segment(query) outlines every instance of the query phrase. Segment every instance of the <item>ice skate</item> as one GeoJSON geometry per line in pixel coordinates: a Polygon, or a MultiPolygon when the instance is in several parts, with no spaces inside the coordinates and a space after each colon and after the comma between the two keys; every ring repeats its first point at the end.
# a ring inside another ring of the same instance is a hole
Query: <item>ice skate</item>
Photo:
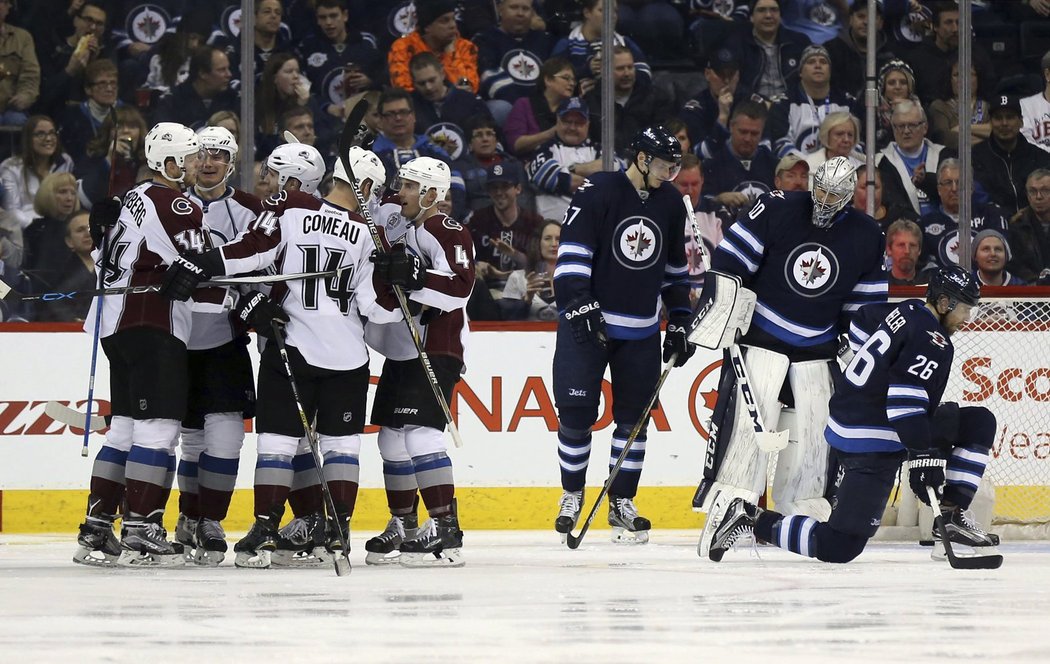
{"type": "Polygon", "coordinates": [[[631,498],[609,494],[609,511],[608,522],[612,529],[611,539],[612,543],[629,544],[644,544],[648,542],[651,523],[649,519],[640,516],[631,498]]]}
{"type": "Polygon", "coordinates": [[[278,535],[275,525],[270,519],[258,516],[247,535],[235,544],[234,549],[236,554],[234,563],[236,567],[249,568],[269,568],[271,564],[271,554],[275,550],[278,535]]]}
{"type": "Polygon", "coordinates": [[[193,559],[196,564],[204,566],[216,567],[224,560],[228,547],[224,530],[220,522],[215,520],[202,518],[196,525],[196,549],[193,559]]]}
{"type": "MultiPolygon", "coordinates": [[[[334,525],[332,521],[328,521],[326,526],[327,540],[327,550],[337,555],[341,555],[342,551],[342,542],[339,536],[334,529],[334,525]]],[[[337,523],[342,532],[343,537],[349,546],[350,537],[349,530],[349,519],[341,516],[338,516],[334,523],[337,523]]]]}
{"type": "MultiPolygon", "coordinates": [[[[978,557],[998,555],[997,547],[1000,541],[998,535],[986,533],[974,519],[972,513],[957,506],[950,507],[941,505],[941,516],[956,555],[961,558],[966,557],[978,557]]],[[[935,524],[932,535],[934,543],[931,557],[935,560],[942,561],[946,560],[946,556],[939,532],[935,524]]]]}
{"type": "Polygon", "coordinates": [[[732,548],[739,538],[746,535],[752,535],[755,522],[762,509],[745,501],[741,498],[736,498],[729,505],[722,520],[713,531],[711,544],[708,554],[710,560],[717,562],[721,560],[727,550],[732,548]]]}
{"type": "Polygon", "coordinates": [[[111,519],[92,517],[87,517],[84,523],[80,525],[77,541],[78,546],[73,556],[73,562],[86,565],[105,567],[115,567],[121,552],[120,544],[114,533],[111,519]]]}
{"type": "Polygon", "coordinates": [[[415,537],[405,540],[400,546],[401,555],[399,561],[402,566],[413,568],[442,567],[460,567],[466,564],[461,552],[463,534],[459,527],[458,520],[454,513],[434,519],[428,519],[418,531],[415,537]]]}
{"type": "Polygon", "coordinates": [[[157,521],[125,521],[121,541],[121,553],[117,564],[130,567],[165,567],[178,566],[185,563],[184,553],[186,548],[179,543],[167,541],[167,531],[157,521]]]}
{"type": "Polygon", "coordinates": [[[184,514],[180,513],[176,522],[175,535],[175,541],[183,546],[183,554],[186,562],[195,562],[194,552],[196,545],[196,532],[199,521],[190,518],[184,514]]]}
{"type": "Polygon", "coordinates": [[[400,546],[405,540],[415,537],[418,531],[418,516],[414,513],[406,515],[392,516],[383,532],[369,539],[365,545],[366,554],[365,563],[371,565],[386,565],[398,563],[401,555],[400,546]]]}
{"type": "Polygon", "coordinates": [[[279,531],[276,544],[276,548],[271,557],[271,561],[274,566],[287,567],[314,567],[331,563],[331,554],[326,547],[326,523],[323,513],[318,512],[301,517],[296,517],[279,531]]]}
{"type": "Polygon", "coordinates": [[[584,495],[584,491],[564,491],[560,500],[560,508],[559,513],[555,521],[555,530],[561,534],[561,541],[565,544],[567,534],[571,532],[578,522],[582,507],[584,495]]]}

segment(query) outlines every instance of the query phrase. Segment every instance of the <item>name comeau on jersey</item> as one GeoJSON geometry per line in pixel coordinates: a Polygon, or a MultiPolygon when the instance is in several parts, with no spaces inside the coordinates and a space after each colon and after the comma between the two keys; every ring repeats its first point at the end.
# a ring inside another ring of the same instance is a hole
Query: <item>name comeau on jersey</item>
{"type": "Polygon", "coordinates": [[[322,214],[306,215],[302,221],[304,235],[313,232],[318,232],[336,236],[352,244],[356,244],[360,236],[361,230],[360,224],[348,221],[340,217],[328,216],[322,214]]]}

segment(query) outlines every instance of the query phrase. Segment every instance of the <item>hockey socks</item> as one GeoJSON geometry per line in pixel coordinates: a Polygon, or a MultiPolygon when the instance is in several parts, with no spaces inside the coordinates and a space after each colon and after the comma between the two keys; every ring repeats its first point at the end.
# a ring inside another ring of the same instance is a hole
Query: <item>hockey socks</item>
{"type": "MultiPolygon", "coordinates": [[[[614,495],[632,497],[636,495],[645,455],[646,439],[645,433],[641,431],[635,439],[610,487],[609,494],[614,495]]],[[[630,434],[630,430],[618,425],[613,435],[610,456],[609,467],[610,471],[623,451],[626,441],[630,434]]]]}
{"type": "Polygon", "coordinates": [[[88,516],[112,515],[116,513],[125,494],[125,469],[128,453],[105,445],[99,451],[93,464],[87,512],[88,516]]]}
{"type": "Polygon", "coordinates": [[[947,503],[960,506],[963,510],[968,509],[973,499],[990,458],[988,449],[980,448],[976,449],[961,447],[955,447],[948,458],[945,470],[945,477],[946,481],[942,499],[947,503]]]}
{"type": "Polygon", "coordinates": [[[453,472],[451,459],[443,451],[412,458],[412,461],[421,496],[430,516],[434,518],[449,514],[452,510],[452,501],[454,497],[454,491],[453,472]]]}
{"type": "Polygon", "coordinates": [[[166,499],[171,490],[167,484],[169,471],[174,474],[174,457],[165,449],[154,449],[133,445],[127,454],[126,475],[126,495],[129,517],[143,517],[164,509],[166,499]]]}
{"type": "Polygon", "coordinates": [[[337,452],[325,453],[323,472],[338,515],[343,519],[349,519],[352,515],[355,507],[359,485],[360,466],[358,457],[337,452]]]}
{"type": "Polygon", "coordinates": [[[268,454],[260,454],[257,459],[254,482],[254,513],[257,518],[271,518],[276,514],[280,514],[283,510],[284,503],[288,497],[294,474],[291,457],[286,455],[268,454]]]}
{"type": "Polygon", "coordinates": [[[194,520],[200,518],[199,495],[198,462],[183,458],[178,461],[177,474],[177,479],[179,491],[179,512],[194,520]]]}
{"type": "Polygon", "coordinates": [[[572,428],[563,423],[559,425],[558,436],[558,453],[562,488],[566,491],[580,491],[585,487],[587,469],[591,450],[592,437],[590,428],[572,428]]]}
{"type": "Polygon", "coordinates": [[[316,465],[312,453],[308,450],[304,453],[297,453],[292,460],[292,466],[294,474],[291,486],[291,491],[288,496],[288,501],[293,513],[297,517],[301,517],[321,511],[323,503],[323,496],[315,469],[316,465]]]}
{"type": "Polygon", "coordinates": [[[390,461],[384,460],[383,466],[384,482],[388,505],[391,514],[395,516],[402,516],[415,513],[416,499],[418,488],[415,473],[415,466],[411,460],[401,461],[390,461]]]}
{"type": "Polygon", "coordinates": [[[212,456],[207,453],[202,453],[198,463],[199,503],[199,516],[210,520],[221,521],[226,518],[236,481],[239,464],[239,458],[228,459],[212,456]]]}

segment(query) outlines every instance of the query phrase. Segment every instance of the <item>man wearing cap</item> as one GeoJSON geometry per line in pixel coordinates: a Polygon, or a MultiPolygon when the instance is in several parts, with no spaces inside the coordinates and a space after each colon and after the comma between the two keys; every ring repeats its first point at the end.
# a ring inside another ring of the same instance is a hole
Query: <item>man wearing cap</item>
{"type": "MultiPolygon", "coordinates": [[[[617,152],[622,151],[643,127],[660,124],[670,117],[674,107],[670,95],[661,88],[653,85],[649,79],[637,77],[633,53],[625,46],[615,46],[613,70],[614,106],[614,142],[617,152]]],[[[600,82],[583,97],[590,106],[597,109],[601,107],[601,86],[600,82]]],[[[590,125],[590,137],[598,143],[601,139],[601,123],[599,117],[590,125]]]]}
{"type": "Polygon", "coordinates": [[[1023,125],[1022,133],[1029,142],[1040,147],[1044,150],[1050,152],[1050,50],[1041,59],[1041,69],[1045,84],[1044,90],[1020,100],[1020,106],[1022,111],[1023,125]]]}
{"type": "Polygon", "coordinates": [[[458,87],[477,93],[479,85],[477,62],[477,47],[470,41],[462,38],[459,34],[455,18],[456,1],[452,0],[420,0],[416,4],[416,30],[392,43],[388,56],[390,79],[393,85],[410,91],[414,89],[409,64],[413,56],[424,51],[430,51],[438,57],[444,66],[447,77],[458,87]]]}
{"type": "Polygon", "coordinates": [[[809,165],[807,161],[796,153],[790,153],[781,158],[777,165],[774,178],[774,188],[783,191],[808,191],[809,165]]]}
{"type": "Polygon", "coordinates": [[[558,107],[554,139],[538,149],[534,156],[526,165],[526,174],[537,190],[536,205],[538,213],[545,219],[561,219],[564,215],[572,195],[588,176],[601,170],[601,150],[588,136],[589,128],[589,110],[587,105],[580,97],[572,97],[562,102],[558,107]]]}
{"type": "Polygon", "coordinates": [[[805,35],[783,27],[781,23],[780,0],[750,0],[752,31],[743,37],[741,47],[741,82],[746,93],[759,95],[768,102],[775,102],[786,96],[788,89],[786,80],[797,71],[802,51],[811,42],[805,35]]]}
{"type": "Polygon", "coordinates": [[[520,208],[518,198],[521,193],[521,169],[516,161],[507,161],[493,164],[488,168],[485,186],[492,201],[491,205],[473,211],[466,221],[474,241],[476,272],[489,288],[503,288],[510,271],[527,268],[529,246],[544,219],[534,212],[520,208]]]}
{"type": "MultiPolygon", "coordinates": [[[[850,6],[847,25],[842,27],[838,35],[824,44],[834,65],[831,80],[831,88],[837,92],[846,94],[858,99],[862,98],[865,81],[867,37],[868,33],[868,8],[866,0],[854,0],[850,6]]],[[[883,31],[883,6],[880,0],[876,5],[876,70],[895,57],[888,45],[888,41],[883,31]]]]}
{"type": "Polygon", "coordinates": [[[820,148],[819,135],[820,124],[829,114],[837,112],[848,112],[850,100],[843,94],[832,92],[830,86],[832,66],[828,51],[821,45],[810,45],[803,50],[801,58],[798,83],[790,86],[787,98],[776,103],[771,109],[769,121],[766,126],[766,135],[774,141],[775,151],[781,157],[790,152],[806,154],[820,148]]]}
{"type": "Polygon", "coordinates": [[[709,136],[717,123],[728,124],[730,110],[737,99],[736,91],[740,80],[738,58],[733,50],[723,47],[714,52],[710,57],[704,70],[707,86],[687,102],[678,117],[686,124],[691,144],[697,147],[709,136]]]}
{"type": "Polygon", "coordinates": [[[992,132],[988,139],[972,148],[972,164],[974,177],[992,201],[1003,209],[1010,217],[1028,204],[1025,188],[1025,181],[1029,173],[1038,168],[1050,168],[1050,154],[1025,140],[1021,135],[1022,113],[1018,99],[1010,95],[997,95],[991,99],[990,112],[992,132]]]}

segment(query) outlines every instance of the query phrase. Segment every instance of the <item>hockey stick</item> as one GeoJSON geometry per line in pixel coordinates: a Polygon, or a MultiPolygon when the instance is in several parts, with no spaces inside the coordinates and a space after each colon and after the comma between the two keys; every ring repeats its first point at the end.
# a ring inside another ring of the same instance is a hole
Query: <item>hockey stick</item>
{"type": "MultiPolygon", "coordinates": [[[[789,431],[770,431],[765,425],[750,386],[750,378],[738,344],[736,340],[728,348],[732,368],[753,428],[757,447],[764,452],[774,452],[785,448],[788,444],[789,431]]],[[[683,200],[691,226],[694,242],[698,248],[706,271],[711,270],[711,263],[703,241],[689,196],[685,195],[683,200]]]]}
{"type": "Polygon", "coordinates": [[[54,421],[67,426],[80,428],[86,424],[91,432],[100,432],[109,426],[106,417],[78,411],[58,401],[48,401],[43,412],[54,421]]]}
{"type": "Polygon", "coordinates": [[[999,554],[972,557],[964,556],[960,557],[955,552],[942,516],[939,500],[933,487],[927,486],[927,492],[934,517],[934,524],[940,535],[950,567],[957,569],[997,569],[1003,564],[1003,556],[999,554]]]}
{"type": "Polygon", "coordinates": [[[639,420],[635,425],[629,435],[620,454],[611,470],[578,535],[574,535],[570,532],[566,534],[566,545],[573,550],[577,549],[588,530],[603,500],[610,488],[636,439],[650,416],[651,410],[655,407],[661,388],[674,365],[677,358],[677,353],[671,355],[668,361],[664,364],[663,369],[653,392],[639,420]]]}
{"type": "MultiPolygon", "coordinates": [[[[150,293],[159,291],[162,284],[100,288],[92,290],[27,294],[21,294],[0,279],[0,299],[4,299],[10,294],[15,298],[22,301],[43,301],[47,302],[80,297],[150,293]]],[[[325,277],[338,276],[343,269],[281,275],[237,276],[231,277],[217,277],[198,284],[200,288],[241,284],[265,284],[325,277]]]]}
{"type": "Polygon", "coordinates": [[[331,492],[322,470],[324,463],[320,450],[316,432],[310,426],[290,363],[285,342],[283,324],[274,319],[271,324],[278,350],[282,360],[284,369],[290,384],[305,434],[315,462],[315,468],[330,519],[342,547],[342,557],[332,556],[336,575],[341,576],[348,575],[351,570],[349,555],[350,548],[347,538],[342,529],[331,492]]]}
{"type": "MultiPolygon", "coordinates": [[[[380,235],[365,201],[357,185],[357,180],[348,159],[349,149],[360,134],[358,125],[368,109],[368,100],[362,99],[356,104],[349,117],[341,135],[339,143],[339,159],[348,176],[350,186],[359,205],[359,212],[366,222],[375,248],[379,252],[385,252],[380,235]],[[355,117],[359,118],[354,124],[355,117]]],[[[463,443],[447,402],[441,390],[431,362],[423,346],[421,334],[410,311],[407,298],[402,288],[394,285],[393,290],[398,301],[404,319],[407,325],[419,358],[433,393],[443,413],[451,436],[456,447],[462,447],[463,443]]]]}

